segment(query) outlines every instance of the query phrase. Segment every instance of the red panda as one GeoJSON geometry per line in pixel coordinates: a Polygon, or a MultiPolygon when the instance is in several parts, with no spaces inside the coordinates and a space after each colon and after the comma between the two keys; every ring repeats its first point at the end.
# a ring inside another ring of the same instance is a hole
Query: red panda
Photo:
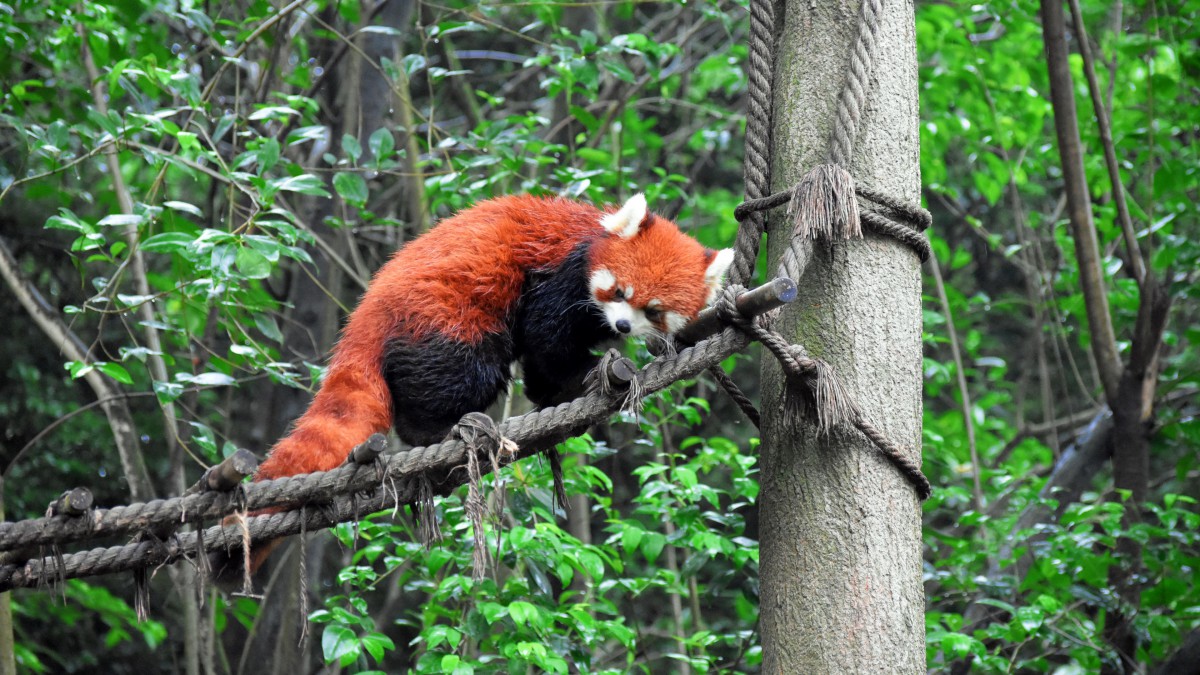
{"type": "MultiPolygon", "coordinates": [[[[618,209],[601,210],[591,205],[559,198],[509,196],[482,202],[449,218],[397,251],[374,277],[333,350],[326,377],[309,408],[260,466],[255,481],[331,469],[342,464],[351,448],[392,426],[403,441],[417,446],[440,441],[465,413],[484,410],[507,388],[513,360],[522,363],[525,395],[539,407],[558,403],[565,383],[577,381],[597,362],[591,350],[604,340],[616,337],[675,333],[715,297],[733,257],[732,250],[713,251],[683,234],[673,222],[648,212],[644,195],[637,194],[618,209]]],[[[253,550],[252,563],[256,568],[273,546],[253,550]]]]}

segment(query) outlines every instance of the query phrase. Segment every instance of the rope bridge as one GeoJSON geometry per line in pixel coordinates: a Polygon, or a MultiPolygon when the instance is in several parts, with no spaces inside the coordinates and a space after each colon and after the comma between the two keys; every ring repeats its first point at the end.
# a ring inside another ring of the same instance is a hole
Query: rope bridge
{"type": "Polygon", "coordinates": [[[242,481],[255,470],[256,458],[243,450],[211,470],[182,497],[92,510],[90,493],[79,489],[63,494],[42,518],[0,524],[0,590],[51,585],[70,578],[134,571],[143,598],[149,569],[187,559],[207,575],[207,551],[242,551],[246,545],[328,527],[406,504],[417,506],[425,538],[434,538],[437,528],[431,499],[470,483],[466,509],[476,523],[476,575],[483,572],[486,552],[479,524],[484,507],[478,491],[483,471],[540,453],[549,454],[560,502],[563,494],[556,444],[675,382],[709,371],[757,426],[758,410],[720,368],[721,361],[757,340],[777,359],[789,379],[785,400],[795,414],[814,421],[823,433],[846,423],[860,430],[912,485],[920,499],[928,498],[932,488],[910,453],[892,443],[863,416],[829,365],[808,355],[802,346],[790,343],[770,327],[777,309],[797,297],[794,280],[802,279],[814,242],[861,237],[863,228],[908,246],[923,262],[931,251],[922,233],[932,222],[926,210],[856,184],[847,170],[865,99],[881,0],[865,0],[849,72],[830,141],[829,163],[816,166],[795,186],[771,195],[769,146],[774,20],[771,0],[751,1],[751,33],[746,165],[746,201],[734,213],[740,224],[728,286],[716,303],[677,335],[678,352],[661,356],[639,370],[612,351],[592,374],[587,392],[575,400],[496,423],[478,412],[467,416],[443,443],[385,453],[386,440],[378,434],[350,452],[345,466],[329,471],[251,483],[242,481]],[[773,280],[751,291],[745,288],[753,276],[767,210],[786,205],[794,223],[792,239],[773,280]],[[120,536],[135,538],[131,543],[67,553],[61,547],[120,536]],[[274,512],[219,526],[222,518],[270,508],[274,512]]]}

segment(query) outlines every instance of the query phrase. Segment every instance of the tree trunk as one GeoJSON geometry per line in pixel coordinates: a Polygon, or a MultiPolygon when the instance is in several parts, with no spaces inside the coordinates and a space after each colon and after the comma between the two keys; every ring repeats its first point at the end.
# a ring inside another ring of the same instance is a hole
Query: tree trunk
{"type": "MultiPolygon", "coordinates": [[[[782,406],[783,376],[773,360],[764,359],[761,519],[761,630],[764,652],[763,673],[925,672],[920,506],[912,488],[863,436],[844,426],[821,438],[811,424],[791,425],[782,406]]],[[[798,297],[776,325],[785,336],[831,364],[866,416],[894,442],[918,456],[921,440],[921,277],[919,260],[903,245],[868,234],[864,240],[815,245],[798,297]]],[[[782,5],[775,81],[773,136],[774,192],[795,184],[807,169],[825,161],[838,96],[846,77],[848,57],[859,26],[859,5],[792,1],[782,5]]],[[[881,14],[873,74],[850,171],[857,181],[913,203],[920,198],[917,81],[913,4],[886,3],[881,14]]],[[[769,222],[771,270],[777,265],[791,231],[777,216],[769,222]]]]}

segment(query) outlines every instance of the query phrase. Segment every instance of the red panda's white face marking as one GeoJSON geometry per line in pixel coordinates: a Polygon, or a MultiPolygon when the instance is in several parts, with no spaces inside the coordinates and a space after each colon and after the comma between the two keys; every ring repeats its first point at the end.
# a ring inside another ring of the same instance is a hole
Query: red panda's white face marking
{"type": "Polygon", "coordinates": [[[593,301],[604,313],[608,324],[617,333],[632,336],[675,333],[716,297],[722,287],[722,278],[733,260],[732,250],[712,251],[682,233],[674,223],[649,213],[643,195],[636,195],[618,210],[601,216],[600,224],[611,236],[601,237],[593,244],[590,260],[589,286],[593,301]]]}
{"type": "Polygon", "coordinates": [[[636,307],[627,301],[600,302],[601,307],[610,326],[618,333],[630,336],[642,336],[661,333],[661,328],[655,325],[647,316],[647,311],[636,307]]]}
{"type": "Polygon", "coordinates": [[[600,291],[605,291],[610,290],[616,285],[616,278],[608,269],[601,268],[596,270],[591,275],[590,280],[590,288],[593,295],[600,291]]]}
{"type": "Polygon", "coordinates": [[[669,311],[665,313],[664,320],[668,330],[668,333],[675,333],[682,329],[690,320],[689,318],[678,313],[669,311]]]}

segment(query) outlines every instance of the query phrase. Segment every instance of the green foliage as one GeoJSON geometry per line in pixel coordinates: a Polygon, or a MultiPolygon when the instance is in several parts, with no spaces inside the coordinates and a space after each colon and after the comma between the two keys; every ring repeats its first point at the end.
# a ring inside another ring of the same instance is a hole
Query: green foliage
{"type": "Polygon", "coordinates": [[[62,587],[61,594],[31,594],[13,603],[14,624],[17,628],[16,660],[19,666],[29,672],[75,672],[82,669],[104,668],[107,656],[118,656],[156,650],[168,637],[166,627],[157,620],[138,621],[134,611],[123,599],[112,594],[108,589],[78,580],[68,580],[62,587]],[[57,639],[49,642],[30,638],[48,627],[54,625],[59,631],[57,639]],[[89,644],[91,640],[99,638],[101,648],[89,644]]]}
{"type": "Polygon", "coordinates": [[[586,495],[594,519],[603,519],[606,539],[588,545],[559,526],[563,510],[554,504],[549,463],[536,461],[505,468],[488,497],[493,509],[483,537],[494,560],[479,581],[473,578],[474,535],[460,494],[438,501],[438,513],[445,538],[427,550],[412,526],[383,514],[337,530],[342,543],[356,552],[337,580],[348,593],[329,597],[311,620],[323,625],[322,644],[326,661],[365,667],[380,660],[380,651],[396,647],[369,616],[368,595],[384,585],[395,585],[409,602],[396,624],[415,632],[415,672],[515,672],[531,668],[547,672],[619,673],[633,669],[649,672],[665,657],[708,671],[724,661],[733,670],[757,663],[760,651],[746,621],[753,621],[758,552],[757,542],[746,537],[743,510],[753,505],[757,490],[755,459],[729,440],[686,435],[708,410],[706,401],[661,394],[650,399],[639,422],[643,440],[660,460],[636,467],[634,492],[620,500],[612,479],[594,464],[616,454],[606,443],[584,436],[561,444],[567,495],[586,495]],[[644,621],[672,598],[681,598],[675,641],[657,636],[644,621]],[[680,431],[679,450],[669,450],[680,431]],[[643,659],[647,651],[658,655],[648,663],[643,659]],[[718,608],[735,607],[733,616],[718,608]]]}
{"type": "MultiPolygon", "coordinates": [[[[1166,494],[1162,504],[1151,504],[1149,521],[1126,528],[1122,525],[1123,504],[1100,501],[1095,494],[1067,508],[1058,524],[1019,531],[1012,538],[1027,545],[1012,548],[1008,557],[996,561],[1007,567],[1023,556],[1032,562],[1026,575],[1020,580],[1007,576],[995,578],[971,576],[980,559],[996,552],[971,550],[964,540],[942,536],[933,545],[945,562],[927,575],[945,590],[929,599],[936,605],[955,602],[953,596],[970,592],[978,605],[986,606],[994,622],[984,626],[967,626],[961,613],[932,611],[926,615],[930,663],[943,663],[970,655],[976,657],[977,672],[1043,671],[1062,663],[1073,672],[1097,672],[1103,667],[1119,667],[1119,659],[1102,637],[1106,621],[1115,611],[1124,610],[1108,581],[1113,567],[1125,564],[1115,552],[1117,539],[1128,536],[1146,544],[1142,556],[1145,611],[1135,617],[1135,630],[1143,641],[1138,660],[1162,661],[1179,645],[1182,631],[1198,619],[1194,610],[1199,597],[1192,581],[1200,555],[1199,517],[1194,499],[1166,494]],[[1012,645],[1025,645],[1021,650],[1010,653],[1012,645]]],[[[977,521],[994,541],[1009,536],[1012,519],[977,521]]]]}
{"type": "MultiPolygon", "coordinates": [[[[931,668],[971,657],[972,672],[1094,672],[1125,667],[1104,633],[1115,615],[1131,613],[1111,584],[1121,573],[1136,569],[1140,604],[1134,618],[1138,663],[1162,663],[1199,623],[1191,584],[1200,547],[1189,524],[1197,519],[1194,489],[1185,478],[1196,464],[1193,415],[1169,404],[1158,408],[1163,431],[1154,436],[1151,473],[1161,477],[1142,523],[1122,525],[1127,505],[1117,495],[1090,491],[1048,523],[1018,530],[1020,516],[1045,504],[1044,478],[1103,399],[1093,375],[1085,309],[1072,240],[1060,207],[1060,169],[1036,4],[1015,5],[926,5],[916,15],[922,86],[922,172],[939,225],[932,240],[946,283],[947,317],[937,296],[927,303],[926,469],[943,488],[926,506],[927,641],[931,668]],[[967,379],[978,464],[972,460],[956,373],[960,367],[967,379]],[[1139,561],[1131,561],[1115,545],[1124,536],[1144,544],[1139,561]],[[947,329],[955,329],[963,352],[961,364],[950,359],[947,329]],[[1041,431],[1036,423],[1078,414],[1078,423],[1041,431]],[[972,494],[978,478],[982,504],[972,494]]],[[[1194,260],[1200,249],[1182,233],[1195,231],[1195,184],[1160,179],[1158,170],[1194,153],[1183,129],[1197,128],[1195,105],[1163,105],[1162,93],[1189,81],[1193,101],[1195,76],[1171,66],[1177,58],[1195,63],[1195,44],[1177,41],[1200,30],[1191,14],[1167,12],[1142,22],[1132,18],[1153,14],[1152,2],[1124,6],[1124,29],[1115,32],[1111,5],[1082,3],[1106,100],[1110,101],[1113,135],[1138,238],[1156,276],[1166,276],[1179,318],[1167,326],[1159,393],[1195,390],[1196,356],[1181,340],[1195,316],[1195,277],[1168,260],[1194,260]]],[[[1119,347],[1126,360],[1139,299],[1126,259],[1081,61],[1074,55],[1072,64],[1087,171],[1119,347]]]]}

